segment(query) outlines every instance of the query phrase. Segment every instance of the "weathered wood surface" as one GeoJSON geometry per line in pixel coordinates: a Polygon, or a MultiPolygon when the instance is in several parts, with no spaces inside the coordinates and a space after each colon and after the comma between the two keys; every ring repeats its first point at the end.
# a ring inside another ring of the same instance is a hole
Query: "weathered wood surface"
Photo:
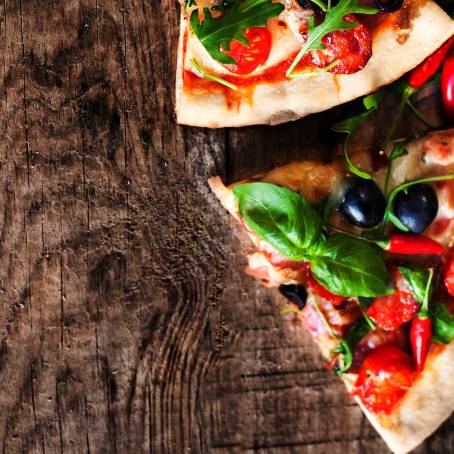
{"type": "MultiPolygon", "coordinates": [[[[281,127],[214,131],[176,127],[173,110],[175,54],[179,10],[174,0],[4,0],[0,7],[1,64],[0,119],[0,453],[235,453],[241,451],[271,453],[381,453],[387,450],[337,380],[326,372],[315,349],[302,329],[279,316],[280,299],[275,292],[259,288],[252,279],[241,274],[244,260],[240,250],[248,244],[207,189],[206,178],[216,173],[231,181],[297,158],[328,154],[338,146],[338,138],[325,132],[331,121],[349,112],[350,106],[281,127]]],[[[421,448],[420,453],[454,452],[453,417],[421,448]]],[[[385,108],[358,138],[358,143],[377,144],[389,114],[385,108]]],[[[422,126],[409,116],[405,127],[412,129],[422,126]]]]}

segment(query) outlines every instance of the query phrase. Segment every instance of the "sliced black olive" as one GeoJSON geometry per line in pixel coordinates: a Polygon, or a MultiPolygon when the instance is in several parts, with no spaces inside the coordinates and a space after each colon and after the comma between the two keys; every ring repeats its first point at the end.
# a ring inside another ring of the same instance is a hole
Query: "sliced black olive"
{"type": "Polygon", "coordinates": [[[393,204],[393,212],[404,225],[413,233],[421,233],[430,225],[437,215],[438,209],[438,201],[436,193],[432,186],[425,184],[418,184],[408,188],[408,190],[399,192],[395,198],[393,204]]]}
{"type": "Polygon", "coordinates": [[[340,207],[341,211],[352,224],[358,227],[365,228],[370,228],[376,226],[383,218],[386,207],[385,197],[380,189],[373,180],[368,180],[360,178],[354,181],[345,194],[340,207]]]}
{"type": "Polygon", "coordinates": [[[301,311],[305,307],[307,298],[307,293],[306,289],[303,285],[291,284],[284,284],[279,287],[280,293],[297,306],[301,311]]]}
{"type": "Polygon", "coordinates": [[[403,0],[389,0],[385,1],[381,0],[374,0],[374,2],[377,8],[382,12],[394,12],[398,10],[402,7],[403,3],[403,0]]]}

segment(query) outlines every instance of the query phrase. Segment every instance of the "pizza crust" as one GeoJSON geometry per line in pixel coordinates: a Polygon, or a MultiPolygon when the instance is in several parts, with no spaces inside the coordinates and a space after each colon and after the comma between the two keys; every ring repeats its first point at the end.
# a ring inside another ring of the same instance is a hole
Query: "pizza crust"
{"type": "Polygon", "coordinates": [[[178,123],[195,126],[215,128],[222,127],[236,127],[257,124],[268,124],[273,125],[297,119],[313,113],[322,111],[372,92],[381,86],[389,84],[413,68],[444,43],[454,32],[454,23],[444,11],[430,0],[419,7],[418,15],[412,19],[412,27],[403,45],[398,42],[399,34],[391,29],[384,29],[376,34],[373,43],[373,55],[364,69],[352,75],[338,75],[326,73],[301,77],[269,85],[261,84],[255,88],[251,101],[243,100],[238,107],[228,107],[223,91],[201,94],[193,93],[183,88],[183,46],[187,28],[186,20],[183,14],[181,19],[176,82],[176,111],[178,123]]]}

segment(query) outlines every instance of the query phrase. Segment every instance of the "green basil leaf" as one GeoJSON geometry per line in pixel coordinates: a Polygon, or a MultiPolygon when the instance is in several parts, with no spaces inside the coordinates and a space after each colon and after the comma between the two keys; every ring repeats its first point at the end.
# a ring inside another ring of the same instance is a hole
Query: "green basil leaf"
{"type": "Polygon", "coordinates": [[[235,40],[247,46],[250,44],[244,33],[248,28],[256,26],[266,26],[268,20],[279,15],[284,10],[284,5],[280,3],[275,3],[271,0],[231,0],[226,5],[224,9],[224,13],[220,18],[214,19],[209,8],[203,8],[204,19],[199,23],[199,10],[194,10],[190,17],[190,24],[195,34],[212,58],[224,64],[237,64],[236,60],[229,56],[221,50],[229,51],[231,41],[235,40]]]}
{"type": "Polygon", "coordinates": [[[454,320],[452,315],[448,309],[445,304],[439,303],[435,303],[432,307],[431,315],[432,323],[432,341],[443,344],[449,344],[454,336],[454,320]]]}
{"type": "Polygon", "coordinates": [[[335,234],[327,239],[325,247],[320,251],[318,256],[312,256],[308,257],[311,262],[311,270],[317,280],[325,287],[335,294],[347,297],[361,296],[370,297],[380,296],[391,292],[387,285],[388,279],[388,274],[383,261],[377,251],[364,241],[341,234],[335,234]]]}
{"type": "Polygon", "coordinates": [[[322,220],[315,210],[310,206],[302,196],[286,188],[272,184],[259,182],[236,185],[233,190],[240,214],[250,229],[262,239],[274,247],[280,253],[291,260],[302,260],[305,255],[305,250],[316,244],[320,237],[322,226],[322,220]]]}
{"type": "Polygon", "coordinates": [[[408,268],[410,267],[400,266],[398,269],[405,279],[409,285],[415,298],[418,303],[423,304],[425,297],[426,289],[430,273],[422,268],[418,267],[408,268]]]}

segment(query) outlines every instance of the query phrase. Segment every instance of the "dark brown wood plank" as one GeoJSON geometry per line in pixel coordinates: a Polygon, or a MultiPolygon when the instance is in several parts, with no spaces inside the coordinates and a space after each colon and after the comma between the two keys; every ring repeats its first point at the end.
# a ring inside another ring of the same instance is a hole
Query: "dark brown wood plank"
{"type": "MultiPolygon", "coordinates": [[[[208,453],[259,452],[263,453],[386,452],[384,445],[346,394],[341,384],[325,370],[305,331],[279,316],[280,298],[242,273],[246,240],[220,207],[206,185],[206,178],[217,173],[231,181],[298,158],[325,157],[339,150],[339,137],[326,133],[328,125],[352,110],[352,104],[288,125],[213,131],[175,126],[174,113],[174,77],[179,8],[172,0],[5,0],[0,7],[0,34],[3,38],[0,101],[0,343],[0,452],[5,453],[140,453],[208,453]]],[[[418,452],[453,452],[452,418],[418,452]]],[[[357,147],[378,144],[388,115],[385,108],[356,140],[357,147]]],[[[422,126],[409,115],[404,127],[416,131],[422,126]]],[[[423,102],[435,113],[437,101],[432,98],[423,102]]]]}

